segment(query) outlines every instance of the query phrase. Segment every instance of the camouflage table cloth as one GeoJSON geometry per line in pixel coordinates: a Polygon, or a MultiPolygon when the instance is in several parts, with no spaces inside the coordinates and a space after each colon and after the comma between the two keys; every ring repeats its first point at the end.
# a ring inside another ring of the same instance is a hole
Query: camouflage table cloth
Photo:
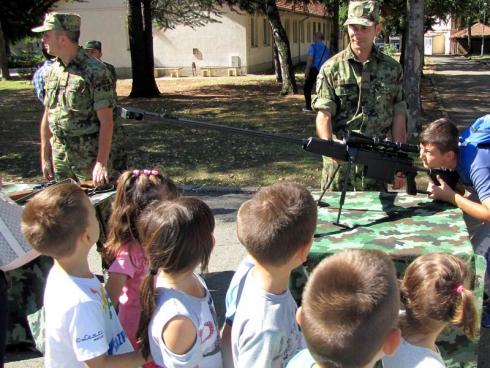
{"type": "MultiPolygon", "coordinates": [[[[345,227],[332,224],[337,218],[340,193],[332,192],[326,194],[323,200],[329,207],[319,207],[317,228],[314,241],[306,265],[294,272],[291,280],[291,287],[294,297],[299,299],[307,276],[314,266],[327,256],[347,248],[377,249],[390,253],[395,263],[400,278],[407,265],[417,256],[433,252],[446,252],[460,257],[469,263],[474,275],[473,290],[477,298],[480,314],[483,297],[483,282],[486,265],[485,259],[473,252],[461,211],[446,203],[435,202],[422,195],[412,196],[401,193],[353,192],[347,194],[340,221],[345,227]]],[[[476,367],[477,357],[478,341],[470,341],[463,335],[451,329],[439,338],[438,345],[448,367],[476,367]]]]}
{"type": "MultiPolygon", "coordinates": [[[[47,276],[53,264],[52,257],[41,256],[19,268],[6,273],[10,286],[8,291],[9,319],[7,342],[7,347],[14,347],[23,348],[36,346],[38,349],[42,347],[43,340],[42,336],[38,336],[42,322],[42,311],[44,290],[47,276]]],[[[92,204],[97,207],[106,204],[114,195],[116,191],[112,191],[104,193],[96,194],[90,197],[92,204]]],[[[17,192],[33,188],[33,184],[5,184],[1,190],[7,193],[17,192]]]]}

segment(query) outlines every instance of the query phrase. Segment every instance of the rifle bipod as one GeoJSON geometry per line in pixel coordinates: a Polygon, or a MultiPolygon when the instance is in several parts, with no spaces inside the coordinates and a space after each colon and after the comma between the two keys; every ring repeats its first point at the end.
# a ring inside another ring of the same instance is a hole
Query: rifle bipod
{"type": "MultiPolygon", "coordinates": [[[[352,168],[352,160],[349,159],[347,162],[347,171],[343,181],[342,188],[341,196],[339,202],[339,206],[338,210],[337,219],[333,224],[340,227],[345,228],[349,228],[349,226],[340,223],[340,218],[346,195],[348,181],[350,176],[350,172],[352,168]]],[[[341,165],[339,163],[333,174],[323,188],[322,192],[317,202],[317,207],[328,207],[330,204],[321,201],[323,197],[332,184],[335,177],[337,175],[341,165]]]]}

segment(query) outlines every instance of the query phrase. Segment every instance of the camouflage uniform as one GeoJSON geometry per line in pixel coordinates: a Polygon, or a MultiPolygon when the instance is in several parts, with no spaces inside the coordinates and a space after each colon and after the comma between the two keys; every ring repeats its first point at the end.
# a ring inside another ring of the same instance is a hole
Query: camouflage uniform
{"type": "MultiPolygon", "coordinates": [[[[102,43],[99,41],[95,40],[91,40],[91,41],[86,42],[83,47],[86,51],[92,49],[97,50],[101,53],[102,47],[102,43]]],[[[101,60],[103,63],[108,69],[111,75],[113,80],[114,88],[116,88],[117,76],[116,71],[113,65],[108,63],[104,62],[101,60]]]]}
{"type": "MultiPolygon", "coordinates": [[[[97,117],[96,110],[107,107],[115,110],[116,104],[116,96],[109,70],[101,62],[89,57],[81,47],[74,59],[66,66],[58,58],[46,75],[46,96],[43,104],[49,109],[48,117],[49,125],[52,134],[51,143],[53,154],[53,161],[56,179],[75,178],[79,180],[90,180],[97,155],[100,123],[97,117]]],[[[114,122],[113,137],[113,148],[107,165],[110,174],[112,167],[112,161],[117,152],[117,148],[123,138],[119,125],[114,122]]]]}
{"type": "MultiPolygon", "coordinates": [[[[406,106],[402,84],[402,69],[400,64],[390,57],[373,47],[370,57],[363,63],[358,61],[349,44],[346,49],[335,55],[322,66],[317,81],[317,94],[313,101],[312,105],[315,110],[323,110],[331,113],[333,133],[342,139],[344,129],[355,130],[369,136],[391,137],[391,131],[394,115],[398,113],[406,113],[406,106]]],[[[359,24],[367,26],[379,18],[378,10],[373,1],[358,1],[350,3],[349,10],[349,17],[346,24],[359,24]]],[[[385,185],[362,177],[362,166],[353,167],[349,190],[383,190],[385,185]]],[[[331,158],[323,157],[324,164],[322,176],[322,186],[333,174],[337,165],[331,158]]],[[[341,190],[346,165],[342,165],[332,185],[331,190],[341,190]]]]}

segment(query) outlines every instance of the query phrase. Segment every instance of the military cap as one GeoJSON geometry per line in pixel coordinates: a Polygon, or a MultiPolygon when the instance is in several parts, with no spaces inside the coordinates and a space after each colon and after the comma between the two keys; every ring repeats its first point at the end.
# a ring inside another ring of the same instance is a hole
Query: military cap
{"type": "Polygon", "coordinates": [[[348,17],[344,25],[346,26],[350,24],[366,26],[371,26],[379,22],[380,17],[379,12],[379,6],[377,2],[372,0],[365,0],[363,1],[350,1],[348,9],[348,17]]]}
{"type": "Polygon", "coordinates": [[[52,12],[46,14],[45,19],[42,25],[38,27],[32,29],[33,32],[44,32],[53,30],[57,30],[73,32],[79,32],[80,30],[81,19],[79,15],[74,13],[62,13],[52,12]]]}
{"type": "Polygon", "coordinates": [[[100,41],[94,40],[90,40],[85,43],[83,47],[85,49],[94,49],[100,51],[101,51],[102,46],[100,41]]]}

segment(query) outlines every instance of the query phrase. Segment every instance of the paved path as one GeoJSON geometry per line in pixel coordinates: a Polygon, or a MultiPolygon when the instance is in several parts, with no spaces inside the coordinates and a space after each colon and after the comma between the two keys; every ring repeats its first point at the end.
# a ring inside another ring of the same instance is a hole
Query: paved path
{"type": "Polygon", "coordinates": [[[470,60],[461,56],[449,56],[439,57],[431,56],[428,60],[428,66],[430,66],[433,80],[442,103],[443,109],[451,120],[455,122],[460,128],[466,127],[478,117],[490,112],[490,64],[486,64],[479,62],[470,60]]]}
{"type": "MultiPolygon", "coordinates": [[[[480,63],[468,60],[462,57],[430,57],[428,65],[430,66],[433,80],[445,113],[462,128],[467,126],[478,117],[490,111],[490,67],[480,63]]],[[[211,193],[202,192],[189,194],[199,196],[210,205],[215,215],[216,221],[216,227],[215,234],[217,247],[211,258],[209,269],[210,273],[206,278],[216,304],[217,311],[221,323],[224,313],[224,296],[229,282],[236,268],[245,254],[244,250],[236,238],[236,228],[235,224],[236,212],[242,202],[250,197],[251,192],[232,193],[228,192],[215,192],[211,193]]],[[[13,361],[6,364],[6,368],[42,368],[42,358],[36,355],[25,353],[8,355],[13,361]]],[[[483,329],[480,344],[480,357],[479,368],[490,368],[490,329],[483,329]]],[[[92,253],[91,263],[97,273],[99,262],[97,253],[92,253]]]]}

